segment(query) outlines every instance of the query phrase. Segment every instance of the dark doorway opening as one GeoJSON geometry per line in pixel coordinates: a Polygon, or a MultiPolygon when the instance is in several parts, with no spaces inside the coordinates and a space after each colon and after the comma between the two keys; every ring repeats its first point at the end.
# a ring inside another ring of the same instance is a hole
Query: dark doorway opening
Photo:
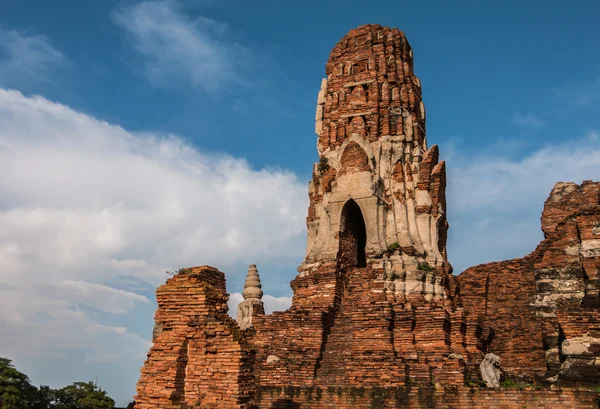
{"type": "Polygon", "coordinates": [[[345,269],[355,267],[366,267],[366,258],[365,254],[366,238],[366,227],[362,213],[359,206],[354,200],[350,199],[344,206],[341,213],[339,242],[338,263],[340,267],[345,269]]]}

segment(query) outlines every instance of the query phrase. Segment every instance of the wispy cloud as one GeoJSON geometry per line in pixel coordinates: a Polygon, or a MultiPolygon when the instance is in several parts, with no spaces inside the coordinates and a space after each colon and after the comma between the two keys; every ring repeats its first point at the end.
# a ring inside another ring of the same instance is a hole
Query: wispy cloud
{"type": "Polygon", "coordinates": [[[596,102],[600,101],[600,77],[596,77],[598,78],[586,81],[570,82],[558,88],[556,92],[561,99],[562,100],[566,100],[570,105],[577,106],[589,106],[596,102]]]}
{"type": "Polygon", "coordinates": [[[515,125],[527,128],[532,131],[538,130],[540,128],[544,125],[544,121],[538,117],[531,113],[524,114],[522,113],[515,113],[512,118],[511,122],[515,125]]]}
{"type": "Polygon", "coordinates": [[[250,50],[230,39],[229,27],[225,24],[202,16],[190,17],[184,13],[180,3],[175,0],[149,0],[119,8],[112,14],[116,24],[126,31],[135,49],[144,60],[145,75],[157,86],[168,87],[176,84],[197,87],[213,92],[227,85],[244,83],[243,68],[248,59],[250,50]]]}
{"type": "Polygon", "coordinates": [[[15,30],[5,30],[0,26],[0,86],[9,87],[18,87],[29,81],[53,82],[52,74],[56,68],[68,66],[69,62],[67,57],[53,45],[50,39],[43,35],[37,35],[15,30]]]}
{"type": "Polygon", "coordinates": [[[473,264],[522,256],[530,252],[542,238],[539,218],[545,201],[555,183],[561,181],[572,181],[580,183],[584,180],[600,180],[600,145],[597,132],[589,131],[580,138],[571,138],[560,143],[540,147],[516,158],[508,155],[499,156],[495,154],[472,156],[461,155],[456,148],[451,155],[444,155],[448,161],[448,208],[451,227],[449,234],[449,257],[458,272],[473,264]]]}

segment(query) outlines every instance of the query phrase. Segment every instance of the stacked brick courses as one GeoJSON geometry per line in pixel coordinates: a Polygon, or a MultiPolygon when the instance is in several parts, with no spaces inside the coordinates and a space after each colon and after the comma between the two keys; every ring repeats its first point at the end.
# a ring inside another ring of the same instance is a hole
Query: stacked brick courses
{"type": "Polygon", "coordinates": [[[547,390],[520,390],[516,389],[492,390],[469,389],[465,387],[431,388],[406,387],[402,388],[364,388],[330,387],[328,388],[261,388],[260,393],[260,408],[271,409],[338,409],[342,408],[363,409],[526,409],[594,409],[599,407],[600,399],[598,393],[584,390],[563,389],[547,390]]]}
{"type": "Polygon", "coordinates": [[[155,316],[154,344],[148,353],[137,387],[136,409],[178,409],[197,408],[199,404],[204,408],[247,408],[254,395],[255,389],[253,373],[254,353],[234,320],[227,315],[227,304],[228,296],[225,290],[225,278],[223,273],[209,266],[201,266],[187,269],[171,278],[157,290],[158,309],[155,316]]]}
{"type": "Polygon", "coordinates": [[[501,356],[503,369],[516,376],[532,379],[551,379],[558,374],[562,381],[600,383],[600,353],[592,351],[594,345],[600,343],[600,334],[593,329],[600,326],[598,311],[598,271],[600,267],[600,231],[594,229],[600,225],[600,183],[586,181],[581,185],[570,183],[557,183],[545,204],[541,222],[545,238],[532,253],[522,258],[471,267],[458,276],[461,304],[473,314],[483,317],[494,325],[495,337],[490,347],[495,353],[501,356]],[[589,355],[596,358],[588,361],[584,376],[570,369],[569,353],[565,348],[565,342],[570,343],[576,342],[592,346],[589,355]]]}
{"type": "MultiPolygon", "coordinates": [[[[288,311],[257,318],[252,340],[256,348],[256,369],[260,386],[281,387],[287,386],[325,388],[340,385],[356,387],[394,387],[408,384],[421,385],[464,385],[468,357],[479,358],[486,342],[476,337],[482,333],[478,319],[475,326],[465,325],[467,318],[462,310],[452,311],[443,303],[434,303],[415,297],[409,303],[405,298],[395,299],[386,291],[383,270],[368,268],[355,268],[346,272],[318,273],[296,278],[292,284],[295,291],[292,307],[288,311]],[[453,326],[451,318],[454,314],[458,316],[453,326]],[[278,357],[270,361],[268,357],[278,357]]],[[[471,366],[475,367],[479,362],[473,362],[471,366]]]]}

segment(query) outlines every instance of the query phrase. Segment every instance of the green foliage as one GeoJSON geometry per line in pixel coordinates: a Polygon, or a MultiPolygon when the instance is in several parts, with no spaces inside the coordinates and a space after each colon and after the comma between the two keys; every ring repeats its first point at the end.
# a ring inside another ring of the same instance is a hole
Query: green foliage
{"type": "Polygon", "coordinates": [[[421,262],[423,263],[419,263],[417,267],[418,270],[425,271],[429,272],[435,270],[427,263],[429,262],[421,262]]]}
{"type": "Polygon", "coordinates": [[[385,255],[389,256],[399,249],[400,249],[400,246],[398,242],[394,242],[387,246],[387,248],[380,253],[375,255],[374,258],[381,258],[385,255]]]}
{"type": "Polygon", "coordinates": [[[320,174],[322,174],[328,171],[330,168],[328,161],[329,160],[325,157],[321,157],[317,168],[320,174]]]}
{"type": "Polygon", "coordinates": [[[465,384],[467,387],[474,388],[483,388],[487,387],[486,382],[480,379],[479,378],[478,382],[474,382],[470,377],[468,377],[465,382],[465,384]]]}
{"type": "Polygon", "coordinates": [[[55,403],[52,409],[113,409],[115,401],[106,395],[108,394],[100,388],[93,382],[76,382],[55,391],[55,403]]]}
{"type": "Polygon", "coordinates": [[[48,386],[42,385],[37,391],[36,398],[34,404],[34,409],[44,409],[53,408],[54,394],[55,391],[48,386]]]}
{"type": "Polygon", "coordinates": [[[525,382],[509,378],[505,378],[501,380],[500,385],[502,388],[511,389],[519,389],[532,388],[533,386],[532,384],[525,382]]]}
{"type": "Polygon", "coordinates": [[[76,382],[68,386],[55,390],[47,386],[41,386],[37,388],[30,383],[28,376],[17,370],[8,358],[0,358],[0,409],[113,409],[115,402],[107,394],[93,382],[76,382]]]}
{"type": "Polygon", "coordinates": [[[386,251],[386,252],[390,254],[393,253],[400,248],[400,246],[398,242],[394,242],[387,246],[386,251]]]}
{"type": "Polygon", "coordinates": [[[184,273],[187,270],[184,268],[180,268],[176,271],[170,272],[171,271],[166,271],[166,274],[170,276],[174,276],[178,274],[184,273]]]}
{"type": "Polygon", "coordinates": [[[12,365],[12,361],[6,358],[0,358],[0,409],[27,409],[34,408],[37,392],[37,388],[31,384],[28,376],[20,372],[12,365]]]}

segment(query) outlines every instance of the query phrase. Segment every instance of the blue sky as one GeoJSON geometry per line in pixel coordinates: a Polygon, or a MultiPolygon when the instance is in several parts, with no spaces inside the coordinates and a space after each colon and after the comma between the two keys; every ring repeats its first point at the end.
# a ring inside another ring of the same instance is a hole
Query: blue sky
{"type": "Polygon", "coordinates": [[[166,278],[164,271],[192,265],[211,264],[226,272],[233,303],[238,300],[247,264],[258,263],[269,308],[284,308],[289,302],[289,283],[304,255],[308,179],[317,155],[313,121],[317,94],[329,51],[348,30],[369,22],[403,29],[414,50],[416,73],[423,85],[429,144],[438,143],[448,164],[449,258],[458,273],[470,265],[528,254],[540,240],[539,215],[554,181],[600,180],[600,56],[598,52],[600,4],[581,0],[576,7],[561,1],[378,2],[377,7],[359,1],[247,2],[232,0],[60,1],[4,0],[0,16],[0,173],[0,330],[0,356],[8,356],[36,382],[58,386],[72,381],[95,378],[123,405],[130,399],[150,340],[155,290],[166,278]]]}

